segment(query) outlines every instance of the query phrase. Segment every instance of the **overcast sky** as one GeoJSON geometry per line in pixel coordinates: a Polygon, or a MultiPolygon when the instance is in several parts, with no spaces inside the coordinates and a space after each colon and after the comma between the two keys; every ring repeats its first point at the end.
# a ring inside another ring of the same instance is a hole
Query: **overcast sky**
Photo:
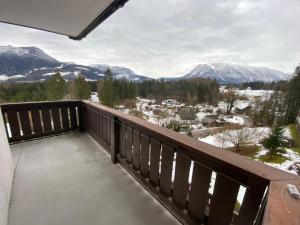
{"type": "Polygon", "coordinates": [[[72,62],[86,65],[94,63],[125,66],[131,68],[137,73],[154,77],[167,76],[177,76],[187,73],[198,64],[219,62],[240,64],[247,65],[264,66],[291,73],[300,61],[300,0],[294,0],[169,0],[131,0],[123,7],[97,28],[86,38],[81,41],[73,41],[64,36],[49,33],[0,23],[0,45],[29,46],[36,46],[43,49],[47,53],[61,61],[72,62]]]}

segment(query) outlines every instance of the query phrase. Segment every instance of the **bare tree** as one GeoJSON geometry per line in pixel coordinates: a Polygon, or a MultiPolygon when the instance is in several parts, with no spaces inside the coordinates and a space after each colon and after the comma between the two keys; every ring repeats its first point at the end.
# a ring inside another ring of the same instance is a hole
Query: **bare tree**
{"type": "Polygon", "coordinates": [[[224,100],[227,105],[226,109],[226,113],[230,114],[233,107],[234,107],[234,103],[235,103],[239,96],[233,91],[229,91],[225,93],[224,94],[224,100]]]}
{"type": "Polygon", "coordinates": [[[224,145],[225,142],[228,142],[234,145],[234,150],[238,152],[239,151],[241,150],[241,146],[249,144],[252,144],[252,140],[260,136],[259,132],[256,129],[252,128],[248,128],[244,127],[244,128],[237,130],[226,130],[222,133],[220,134],[224,145]]]}

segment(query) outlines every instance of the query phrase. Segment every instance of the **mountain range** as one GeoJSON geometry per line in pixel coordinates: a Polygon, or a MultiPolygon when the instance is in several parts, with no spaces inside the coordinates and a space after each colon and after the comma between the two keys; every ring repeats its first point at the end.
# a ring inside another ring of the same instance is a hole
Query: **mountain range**
{"type": "MultiPolygon", "coordinates": [[[[16,82],[25,81],[29,82],[36,81],[41,81],[49,79],[53,74],[59,71],[63,77],[67,80],[73,79],[80,74],[84,75],[87,80],[99,80],[103,79],[104,75],[108,68],[110,69],[114,78],[119,79],[125,79],[136,82],[140,82],[152,79],[146,76],[137,74],[129,68],[118,66],[112,66],[101,64],[93,64],[88,66],[71,63],[61,62],[47,54],[42,50],[36,47],[24,47],[0,46],[0,81],[16,82]]],[[[289,75],[279,71],[263,67],[258,67],[244,66],[220,63],[213,64],[200,64],[197,66],[190,72],[180,77],[174,78],[163,78],[168,80],[177,79],[206,78],[215,79],[219,84],[237,83],[257,81],[271,82],[272,81],[285,80],[289,79],[289,75]]]]}

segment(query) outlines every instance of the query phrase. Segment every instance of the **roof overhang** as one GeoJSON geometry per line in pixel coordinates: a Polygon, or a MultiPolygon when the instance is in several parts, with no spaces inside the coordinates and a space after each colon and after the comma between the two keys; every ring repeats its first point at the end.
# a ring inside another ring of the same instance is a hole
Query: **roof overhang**
{"type": "Polygon", "coordinates": [[[0,22],[2,22],[52,32],[68,36],[72,39],[77,40],[82,39],[117,10],[125,4],[128,0],[0,0],[0,22]]]}

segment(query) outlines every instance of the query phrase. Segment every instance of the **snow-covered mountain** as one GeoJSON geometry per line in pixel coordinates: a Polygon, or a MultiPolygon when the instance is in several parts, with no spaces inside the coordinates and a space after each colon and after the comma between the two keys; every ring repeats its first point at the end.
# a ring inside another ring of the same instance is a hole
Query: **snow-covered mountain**
{"type": "Polygon", "coordinates": [[[31,70],[36,68],[47,67],[55,67],[61,64],[60,62],[48,55],[40,49],[35,47],[22,47],[4,46],[0,46],[0,74],[4,74],[8,76],[15,75],[23,75],[27,72],[31,70]]]}
{"type": "Polygon", "coordinates": [[[132,81],[139,82],[150,78],[138,75],[128,68],[122,67],[103,65],[99,64],[90,66],[79,65],[74,63],[70,63],[60,62],[47,54],[41,49],[34,47],[22,47],[4,46],[0,46],[0,81],[8,81],[12,82],[21,81],[41,81],[49,79],[54,74],[59,71],[66,80],[70,80],[81,74],[86,77],[87,80],[98,80],[103,79],[105,73],[108,68],[110,68],[114,77],[118,79],[127,79],[132,81]]]}
{"type": "MultiPolygon", "coordinates": [[[[146,76],[137,74],[129,68],[117,66],[113,66],[102,64],[95,64],[87,66],[71,63],[61,62],[50,56],[40,49],[35,47],[24,47],[0,46],[0,81],[9,81],[13,82],[18,81],[40,81],[49,79],[54,73],[59,71],[65,79],[70,80],[81,74],[86,77],[87,80],[98,80],[103,79],[105,73],[109,68],[111,71],[113,76],[117,79],[125,79],[137,82],[152,79],[146,76]]],[[[182,77],[172,78],[163,78],[166,80],[172,80],[196,78],[206,78],[215,79],[219,84],[237,83],[257,81],[263,81],[268,82],[289,79],[289,75],[279,71],[263,67],[244,66],[220,63],[213,64],[200,64],[190,72],[182,77]]]]}
{"type": "Polygon", "coordinates": [[[229,64],[219,63],[215,63],[213,64],[200,64],[194,68],[191,72],[183,76],[183,79],[200,78],[206,78],[215,79],[219,84],[238,83],[260,81],[269,82],[281,80],[285,80],[289,79],[289,75],[277,70],[275,70],[264,67],[245,66],[229,64]]]}
{"type": "Polygon", "coordinates": [[[113,76],[117,79],[125,79],[137,82],[141,82],[145,80],[149,80],[150,78],[145,76],[136,74],[135,72],[128,68],[119,66],[111,66],[104,64],[93,64],[89,66],[103,71],[105,72],[109,68],[113,76]]]}

